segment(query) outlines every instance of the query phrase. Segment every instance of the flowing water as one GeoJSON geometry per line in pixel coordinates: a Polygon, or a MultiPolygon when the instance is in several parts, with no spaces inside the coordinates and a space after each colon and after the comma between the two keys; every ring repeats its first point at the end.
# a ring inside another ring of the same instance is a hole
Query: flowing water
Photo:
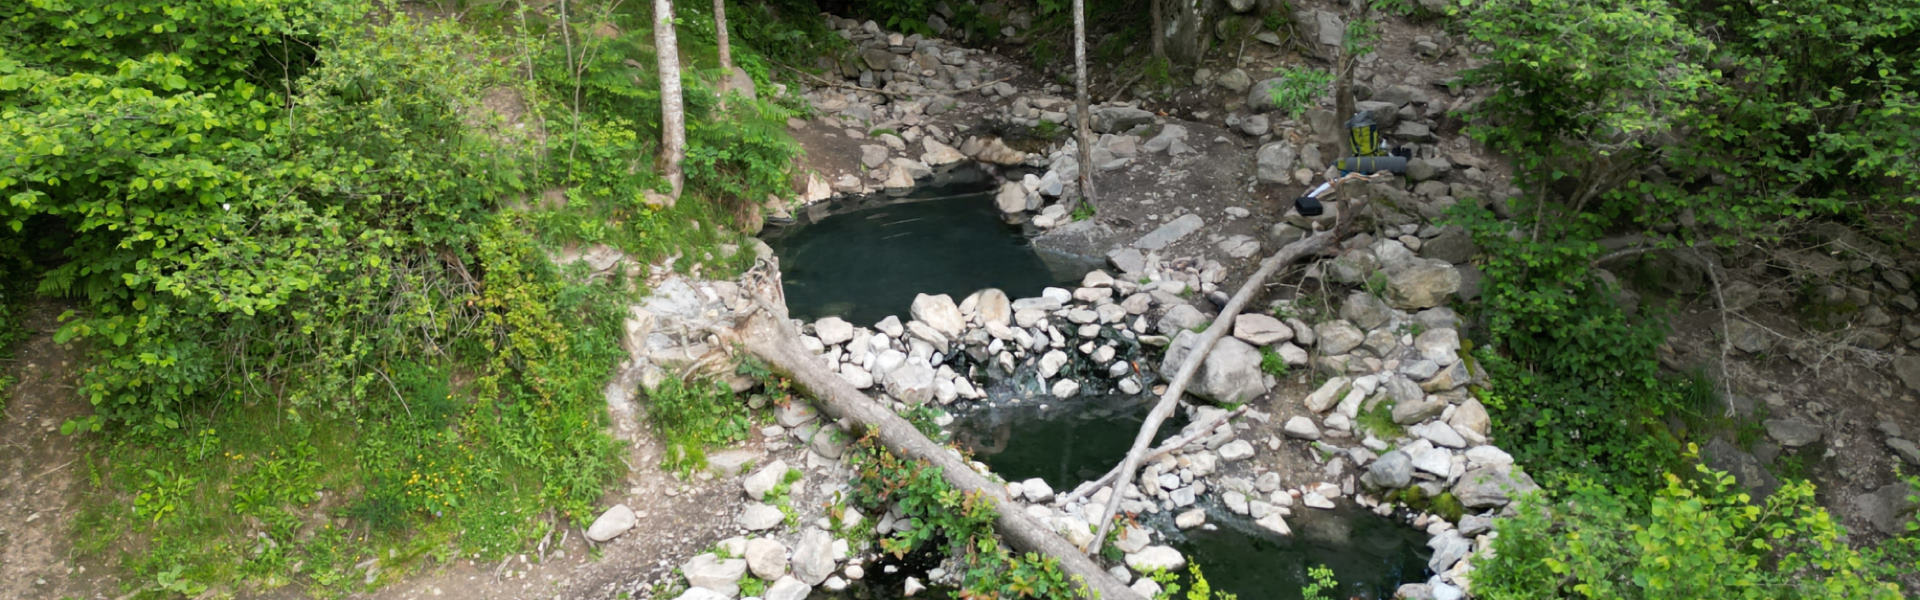
{"type": "Polygon", "coordinates": [[[787,303],[792,317],[805,320],[837,315],[857,324],[870,325],[891,314],[905,318],[916,293],[952,295],[956,302],[978,289],[998,287],[1014,298],[1037,296],[1043,287],[1076,281],[1096,264],[1083,258],[1050,254],[1034,249],[1022,229],[1004,222],[993,202],[994,180],[976,167],[964,167],[939,173],[904,197],[877,195],[836,199],[806,208],[793,223],[771,225],[762,236],[780,258],[787,303]]]}

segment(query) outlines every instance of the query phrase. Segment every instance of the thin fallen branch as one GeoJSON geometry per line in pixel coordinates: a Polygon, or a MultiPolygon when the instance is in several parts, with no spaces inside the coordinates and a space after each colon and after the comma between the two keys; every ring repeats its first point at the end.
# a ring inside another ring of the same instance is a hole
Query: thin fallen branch
{"type": "MultiPolygon", "coordinates": [[[[1334,229],[1320,232],[1286,245],[1264,260],[1259,268],[1237,291],[1195,344],[1157,404],[1143,423],[1130,450],[1121,464],[1119,479],[1099,519],[1098,529],[1087,553],[1097,554],[1113,521],[1113,517],[1133,480],[1144,455],[1161,425],[1169,417],[1215,343],[1230,329],[1234,319],[1269,277],[1280,268],[1331,246],[1348,223],[1357,200],[1338,202],[1338,216],[1334,229]]],[[[1331,182],[1336,185],[1357,180],[1364,181],[1371,178],[1355,174],[1331,182]]]]}
{"type": "MultiPolygon", "coordinates": [[[[1247,412],[1251,406],[1243,405],[1233,410],[1219,414],[1200,424],[1189,433],[1164,442],[1143,458],[1142,462],[1152,462],[1177,450],[1184,446],[1209,434],[1222,424],[1247,412]]],[[[1061,497],[1058,504],[1066,505],[1090,495],[1119,476],[1120,467],[1116,466],[1100,478],[1080,485],[1074,491],[1061,497]]]]}

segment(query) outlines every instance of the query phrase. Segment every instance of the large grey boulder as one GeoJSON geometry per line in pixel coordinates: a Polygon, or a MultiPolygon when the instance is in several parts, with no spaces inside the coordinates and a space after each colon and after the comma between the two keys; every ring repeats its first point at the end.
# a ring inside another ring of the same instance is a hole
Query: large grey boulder
{"type": "Polygon", "coordinates": [[[700,554],[681,566],[681,570],[691,587],[708,589],[718,592],[727,597],[737,596],[739,592],[739,582],[745,575],[747,568],[747,561],[740,559],[721,559],[712,553],[700,554]]]}
{"type": "Polygon", "coordinates": [[[934,396],[936,383],[936,372],[931,366],[917,362],[909,362],[887,374],[886,389],[894,397],[910,405],[923,404],[934,396]]]}
{"type": "Polygon", "coordinates": [[[1410,311],[1419,310],[1441,305],[1461,287],[1461,275],[1451,264],[1436,260],[1422,260],[1389,276],[1387,288],[1387,299],[1394,308],[1410,311]]]}
{"type": "Polygon", "coordinates": [[[1342,304],[1340,316],[1363,330],[1372,330],[1386,324],[1392,313],[1391,309],[1383,302],[1371,294],[1363,291],[1357,291],[1350,294],[1342,304]]]}
{"type": "Polygon", "coordinates": [[[1164,335],[1173,335],[1199,327],[1207,322],[1205,315],[1191,305],[1182,303],[1169,308],[1156,324],[1156,331],[1164,335]]]}
{"type": "Polygon", "coordinates": [[[1358,329],[1352,324],[1343,320],[1335,320],[1321,323],[1313,328],[1316,335],[1319,348],[1323,355],[1337,355],[1347,353],[1360,345],[1365,339],[1365,334],[1358,329]]]}
{"type": "Polygon", "coordinates": [[[1802,419],[1789,417],[1777,419],[1766,419],[1763,424],[1769,436],[1784,446],[1791,448],[1805,446],[1819,440],[1823,433],[1817,426],[1802,419]]]}
{"type": "Polygon", "coordinates": [[[1482,466],[1467,470],[1452,487],[1452,492],[1464,507],[1475,509],[1499,508],[1522,495],[1540,489],[1525,473],[1516,471],[1510,466],[1482,466]]]}
{"type": "Polygon", "coordinates": [[[770,581],[778,579],[785,575],[788,569],[788,550],[785,544],[775,538],[756,538],[748,541],[745,548],[744,557],[750,571],[758,578],[770,581]]]}
{"type": "Polygon", "coordinates": [[[1920,505],[1909,499],[1914,492],[1910,487],[1897,480],[1874,491],[1856,496],[1849,501],[1855,514],[1861,515],[1873,528],[1887,535],[1897,535],[1903,533],[1906,524],[1920,505]]]}
{"type": "Polygon", "coordinates": [[[1895,357],[1891,364],[1894,375],[1910,390],[1920,391],[1920,356],[1910,356],[1895,357]]]}
{"type": "Polygon", "coordinates": [[[1154,118],[1154,114],[1142,109],[1125,106],[1098,106],[1091,109],[1091,128],[1098,133],[1121,133],[1140,125],[1151,123],[1154,118]]]}
{"type": "Polygon", "coordinates": [[[832,552],[832,536],[827,531],[814,527],[809,527],[803,534],[792,552],[791,561],[792,572],[795,577],[809,585],[818,585],[833,573],[835,563],[832,552]]]}
{"type": "Polygon", "coordinates": [[[1206,224],[1202,218],[1193,214],[1186,214],[1158,227],[1153,231],[1135,241],[1131,246],[1143,250],[1159,250],[1185,237],[1202,228],[1206,224]]]}
{"type": "Polygon", "coordinates": [[[966,321],[951,297],[944,294],[935,295],[917,294],[910,306],[910,313],[914,319],[925,323],[949,338],[956,338],[965,331],[966,321]]]}
{"type": "Polygon", "coordinates": [[[1265,144],[1257,151],[1257,175],[1260,183],[1283,184],[1292,182],[1294,169],[1298,164],[1298,150],[1291,142],[1283,140],[1265,144]]]}
{"type": "MultiPolygon", "coordinates": [[[[1257,349],[1237,339],[1223,338],[1217,342],[1205,358],[1188,392],[1200,397],[1224,404],[1245,402],[1266,393],[1265,377],[1259,366],[1261,357],[1257,349]]],[[[1161,366],[1161,372],[1170,378],[1190,354],[1200,335],[1189,331],[1182,331],[1173,340],[1161,366]]]]}
{"type": "Polygon", "coordinates": [[[1363,484],[1376,488],[1390,490],[1403,488],[1410,484],[1413,470],[1412,461],[1405,452],[1395,450],[1382,455],[1368,466],[1367,472],[1360,477],[1363,484]]]}
{"type": "Polygon", "coordinates": [[[1733,475],[1737,483],[1754,493],[1755,498],[1765,498],[1780,487],[1781,483],[1755,456],[1738,448],[1723,438],[1713,438],[1701,450],[1701,460],[1709,467],[1733,475]]]}

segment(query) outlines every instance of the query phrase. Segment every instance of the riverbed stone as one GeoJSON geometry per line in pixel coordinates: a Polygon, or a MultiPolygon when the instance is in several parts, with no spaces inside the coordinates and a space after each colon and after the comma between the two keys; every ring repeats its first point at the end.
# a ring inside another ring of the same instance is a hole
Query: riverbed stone
{"type": "Polygon", "coordinates": [[[1310,418],[1303,416],[1295,416],[1286,421],[1282,428],[1286,435],[1297,439],[1312,440],[1319,440],[1322,434],[1319,429],[1310,418]]]}
{"type": "Polygon", "coordinates": [[[750,571],[758,578],[770,581],[779,579],[787,573],[789,563],[787,554],[788,550],[785,544],[777,539],[767,537],[750,539],[746,545],[744,556],[750,571]]]}
{"type": "Polygon", "coordinates": [[[1356,291],[1348,296],[1342,304],[1340,316],[1362,330],[1373,330],[1387,323],[1393,313],[1387,304],[1371,294],[1363,291],[1356,291]]]}
{"type": "Polygon", "coordinates": [[[1264,314],[1250,313],[1236,316],[1233,328],[1233,336],[1255,346],[1265,346],[1289,340],[1293,335],[1292,329],[1276,318],[1264,314]]]}
{"type": "Polygon", "coordinates": [[[1920,391],[1920,356],[1909,355],[1892,358],[1891,367],[1894,374],[1909,390],[1920,391]]]}
{"type": "Polygon", "coordinates": [[[976,304],[976,309],[978,317],[983,324],[991,324],[996,323],[1004,326],[1010,322],[1011,314],[1011,307],[1009,298],[1005,292],[997,288],[987,288],[979,292],[976,304]]]}
{"type": "Polygon", "coordinates": [[[597,542],[606,542],[619,536],[632,529],[637,522],[635,513],[627,506],[623,504],[616,504],[597,517],[587,530],[586,535],[590,540],[597,542]]]}
{"type": "Polygon", "coordinates": [[[914,319],[926,323],[942,334],[950,338],[956,338],[964,332],[966,321],[950,296],[943,294],[935,295],[917,294],[911,304],[910,313],[914,319]]]}
{"type": "Polygon", "coordinates": [[[809,527],[801,536],[792,553],[790,564],[794,576],[810,585],[818,585],[833,573],[835,560],[832,554],[832,536],[826,531],[816,527],[809,527]]]}
{"type": "Polygon", "coordinates": [[[910,361],[888,374],[886,387],[888,392],[896,398],[910,405],[924,404],[934,396],[937,375],[932,367],[916,361],[910,361]]]}
{"type": "Polygon", "coordinates": [[[1135,241],[1131,246],[1141,250],[1160,250],[1198,230],[1206,224],[1199,215],[1187,214],[1161,225],[1151,232],[1135,241]]]}
{"type": "Polygon", "coordinates": [[[1420,439],[1402,448],[1410,460],[1414,469],[1444,478],[1448,475],[1452,467],[1451,455],[1447,450],[1434,447],[1430,440],[1420,439]]]}
{"type": "Polygon", "coordinates": [[[1426,330],[1416,337],[1414,346],[1425,359],[1430,360],[1442,367],[1449,366],[1457,362],[1460,348],[1460,339],[1457,330],[1452,328],[1436,328],[1426,330]]]}
{"type": "Polygon", "coordinates": [[[815,324],[815,334],[823,345],[830,346],[846,343],[853,338],[854,328],[852,324],[838,317],[830,316],[818,320],[815,324]]]}
{"type": "Polygon", "coordinates": [[[1253,456],[1255,451],[1251,443],[1244,440],[1234,440],[1221,447],[1219,451],[1219,456],[1223,461],[1234,462],[1247,459],[1253,456]]]}
{"type": "Polygon", "coordinates": [[[1319,349],[1323,355],[1337,355],[1349,352],[1358,347],[1365,339],[1365,334],[1351,323],[1344,320],[1333,320],[1316,325],[1313,329],[1318,340],[1319,349]]]}
{"type": "Polygon", "coordinates": [[[740,526],[749,531],[760,531],[773,528],[784,522],[785,515],[776,507],[757,502],[747,503],[737,518],[737,522],[740,526]]]}
{"type": "Polygon", "coordinates": [[[1467,470],[1452,487],[1452,492],[1464,507],[1473,509],[1500,508],[1519,496],[1539,489],[1528,476],[1512,467],[1482,466],[1467,470]]]}
{"type": "Polygon", "coordinates": [[[1196,308],[1186,303],[1181,303],[1170,307],[1157,323],[1156,330],[1165,335],[1176,335],[1206,324],[1207,317],[1196,308]]]}
{"type": "Polygon", "coordinates": [[[1061,398],[1070,398],[1077,394],[1080,388],[1080,384],[1070,379],[1061,379],[1052,384],[1050,391],[1054,397],[1061,398]]]}
{"type": "Polygon", "coordinates": [[[1430,421],[1407,428],[1408,433],[1431,442],[1437,446],[1449,448],[1465,448],[1467,444],[1466,439],[1447,424],[1437,421],[1430,421]]]}
{"type": "Polygon", "coordinates": [[[1412,461],[1405,451],[1396,450],[1383,454],[1368,465],[1366,473],[1361,476],[1361,483],[1376,488],[1391,490],[1403,488],[1410,484],[1413,470],[1412,461]]]}
{"type": "MultiPolygon", "coordinates": [[[[1187,392],[1223,404],[1246,402],[1267,392],[1264,374],[1259,367],[1261,357],[1257,349],[1237,339],[1225,338],[1217,341],[1203,360],[1202,366],[1187,392]]],[[[1180,331],[1172,342],[1161,365],[1161,372],[1168,375],[1177,372],[1201,336],[1190,331],[1180,331]]]]}
{"type": "Polygon", "coordinates": [[[1145,573],[1155,571],[1175,571],[1185,566],[1186,562],[1181,553],[1171,547],[1155,545],[1144,548],[1138,552],[1126,554],[1124,560],[1128,567],[1139,573],[1145,573]]]}
{"type": "Polygon", "coordinates": [[[1001,212],[1011,214],[1025,212],[1028,208],[1028,191],[1017,182],[1006,182],[1001,184],[995,196],[995,205],[1001,212]]]}
{"type": "Polygon", "coordinates": [[[721,559],[710,552],[696,556],[680,567],[690,586],[713,590],[729,598],[739,594],[739,582],[747,570],[747,562],[741,559],[721,559]]]}
{"type": "Polygon", "coordinates": [[[945,166],[965,160],[965,156],[956,149],[929,136],[922,139],[922,143],[925,150],[921,157],[922,162],[933,167],[945,166]]]}
{"type": "Polygon", "coordinates": [[[698,587],[691,587],[678,596],[673,600],[731,600],[730,596],[709,589],[698,587]]]}
{"type": "Polygon", "coordinates": [[[764,500],[767,493],[783,481],[790,468],[783,460],[775,459],[743,479],[742,485],[747,495],[755,500],[764,500]]]}
{"type": "Polygon", "coordinates": [[[1175,525],[1180,529],[1190,529],[1201,526],[1206,523],[1206,515],[1204,509],[1195,508],[1178,514],[1175,518],[1175,525]]]}
{"type": "Polygon", "coordinates": [[[1769,436],[1783,446],[1791,448],[1802,447],[1817,441],[1822,437],[1822,430],[1815,425],[1802,419],[1790,417],[1789,418],[1767,419],[1763,424],[1769,436]]]}
{"type": "Polygon", "coordinates": [[[1394,308],[1410,311],[1423,309],[1443,304],[1447,298],[1460,289],[1462,280],[1459,272],[1450,264],[1440,260],[1424,259],[1389,276],[1387,288],[1387,300],[1394,308]]]}
{"type": "Polygon", "coordinates": [[[1330,409],[1346,395],[1351,385],[1351,380],[1346,377],[1333,377],[1307,396],[1304,400],[1305,407],[1315,413],[1323,413],[1330,409]]]}
{"type": "Polygon", "coordinates": [[[811,586],[789,575],[781,577],[772,584],[767,590],[763,600],[805,600],[811,593],[811,586]]]}
{"type": "Polygon", "coordinates": [[[1263,145],[1256,153],[1257,177],[1259,182],[1269,184],[1288,184],[1293,182],[1293,169],[1298,163],[1298,149],[1291,141],[1281,140],[1263,145]]]}

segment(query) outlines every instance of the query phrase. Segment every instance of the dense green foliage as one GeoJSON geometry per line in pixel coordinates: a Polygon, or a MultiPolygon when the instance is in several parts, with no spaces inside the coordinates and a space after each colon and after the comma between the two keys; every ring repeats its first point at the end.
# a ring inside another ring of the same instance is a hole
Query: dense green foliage
{"type": "MultiPolygon", "coordinates": [[[[759,47],[794,53],[826,44],[827,35],[786,35],[759,6],[740,11],[735,57],[766,100],[733,99],[723,112],[715,96],[711,22],[702,12],[683,13],[689,125],[688,192],[672,209],[648,206],[659,107],[647,7],[638,3],[488,4],[451,19],[417,15],[418,6],[372,0],[234,0],[172,4],[95,0],[33,0],[0,8],[0,268],[0,324],[11,324],[28,290],[67,301],[57,340],[82,344],[89,357],[80,388],[95,410],[64,429],[99,433],[88,461],[93,487],[77,527],[82,551],[109,555],[135,574],[135,591],[193,594],[298,585],[325,596],[374,586],[424,557],[499,556],[583,517],[619,468],[600,391],[619,356],[620,304],[639,287],[619,274],[564,271],[549,261],[558,249],[604,242],[640,259],[722,276],[745,265],[735,221],[752,226],[768,196],[785,192],[796,147],[783,131],[791,101],[778,95],[759,47]]],[[[0,327],[0,349],[11,343],[15,327],[0,327]]]]}
{"type": "Polygon", "coordinates": [[[910,521],[911,526],[879,541],[882,550],[899,556],[932,543],[941,544],[942,554],[956,558],[961,566],[960,584],[962,597],[1040,599],[1078,597],[1083,584],[1068,577],[1059,567],[1057,560],[1031,553],[1021,556],[1002,546],[993,529],[997,513],[992,501],[983,495],[961,493],[945,481],[939,470],[924,463],[895,457],[868,434],[855,441],[849,449],[854,473],[852,501],[873,511],[895,507],[910,521]]]}
{"type": "Polygon", "coordinates": [[[1684,242],[1776,236],[1795,220],[1811,217],[1857,218],[1895,205],[1920,203],[1920,43],[1920,7],[1900,2],[1793,0],[1756,5],[1705,1],[1617,0],[1597,1],[1465,0],[1461,10],[1467,35],[1491,48],[1487,65],[1470,72],[1469,81],[1494,85],[1495,93],[1479,106],[1475,134],[1519,163],[1523,180],[1537,198],[1559,200],[1614,224],[1685,225],[1672,236],[1684,242]]]}
{"type": "MultiPolygon", "coordinates": [[[[1919,145],[1920,6],[1904,3],[1782,1],[1762,5],[1678,0],[1464,0],[1454,15],[1487,61],[1466,78],[1492,90],[1471,112],[1468,132],[1515,161],[1523,196],[1508,201],[1514,219],[1499,221],[1486,209],[1465,205],[1453,214],[1485,253],[1477,363],[1493,377],[1490,389],[1475,389],[1493,416],[1494,434],[1549,491],[1500,525],[1493,556],[1476,562],[1474,593],[1489,598],[1899,598],[1887,575],[1912,572],[1912,554],[1859,552],[1842,542],[1845,532],[1815,503],[1811,484],[1793,480],[1761,504],[1733,490],[1730,476],[1710,471],[1683,479],[1696,459],[1680,436],[1717,419],[1722,404],[1708,380],[1663,372],[1658,357],[1667,332],[1656,305],[1631,315],[1598,270],[1605,235],[1640,241],[1650,250],[1692,254],[1714,244],[1777,241],[1808,220],[1874,221],[1911,232],[1920,178],[1914,151],[1919,145]]],[[[1917,538],[1908,534],[1887,547],[1911,548],[1917,538]]]]}
{"type": "Polygon", "coordinates": [[[1473,578],[1475,595],[1490,600],[1556,598],[1894,599],[1902,597],[1898,588],[1883,577],[1899,573],[1876,572],[1878,551],[1862,553],[1839,540],[1844,530],[1814,501],[1812,485],[1802,482],[1788,484],[1759,505],[1734,488],[1732,476],[1701,468],[1702,478],[1687,481],[1672,475],[1644,506],[1590,483],[1570,485],[1566,503],[1550,503],[1537,496],[1523,503],[1519,515],[1503,522],[1492,547],[1497,559],[1477,563],[1473,578]]]}

